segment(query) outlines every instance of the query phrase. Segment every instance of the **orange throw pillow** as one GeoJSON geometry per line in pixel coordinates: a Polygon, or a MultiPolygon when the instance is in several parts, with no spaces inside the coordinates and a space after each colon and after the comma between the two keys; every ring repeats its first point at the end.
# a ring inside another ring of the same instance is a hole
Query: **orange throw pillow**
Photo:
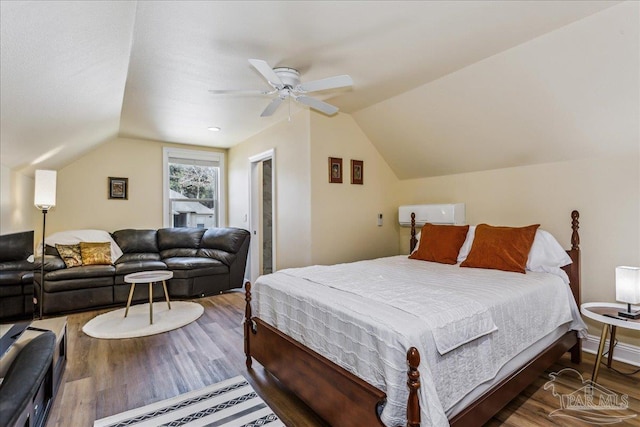
{"type": "Polygon", "coordinates": [[[529,253],[537,230],[540,225],[538,224],[518,228],[512,227],[495,227],[485,224],[481,224],[476,227],[472,247],[466,260],[461,263],[460,267],[467,267],[482,268],[524,273],[529,253]]]}
{"type": "Polygon", "coordinates": [[[422,227],[419,245],[417,250],[408,257],[414,259],[449,264],[456,264],[459,251],[466,238],[469,226],[437,225],[427,223],[422,227]]]}

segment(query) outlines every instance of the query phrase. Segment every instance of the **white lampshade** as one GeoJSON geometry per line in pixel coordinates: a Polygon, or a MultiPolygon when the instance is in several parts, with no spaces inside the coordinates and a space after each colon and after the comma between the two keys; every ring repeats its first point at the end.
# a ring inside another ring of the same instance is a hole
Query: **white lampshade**
{"type": "Polygon", "coordinates": [[[38,209],[47,210],[56,205],[56,182],[57,172],[50,170],[35,170],[35,181],[34,204],[38,209]]]}
{"type": "Polygon", "coordinates": [[[616,300],[622,302],[632,304],[636,304],[640,303],[640,267],[618,266],[620,267],[616,267],[616,300]]]}

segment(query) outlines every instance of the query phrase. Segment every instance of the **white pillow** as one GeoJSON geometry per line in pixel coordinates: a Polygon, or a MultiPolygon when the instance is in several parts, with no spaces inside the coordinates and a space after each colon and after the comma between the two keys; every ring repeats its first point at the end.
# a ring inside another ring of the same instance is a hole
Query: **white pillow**
{"type": "Polygon", "coordinates": [[[476,226],[469,226],[469,227],[465,241],[461,247],[458,255],[457,262],[460,263],[464,261],[467,257],[471,249],[474,238],[476,226]]]}
{"type": "Polygon", "coordinates": [[[534,238],[534,241],[529,254],[526,268],[531,271],[549,272],[544,267],[554,267],[559,268],[571,264],[572,260],[564,249],[550,233],[544,230],[538,229],[534,238]]]}
{"type": "Polygon", "coordinates": [[[114,263],[123,253],[121,249],[107,231],[99,230],[69,230],[55,233],[46,237],[45,238],[45,244],[53,247],[57,244],[65,245],[76,244],[80,242],[110,242],[111,246],[111,259],[114,263]]]}
{"type": "MultiPolygon", "coordinates": [[[[552,235],[545,230],[537,229],[532,246],[527,259],[526,269],[530,271],[551,273],[559,276],[567,283],[569,283],[568,276],[561,267],[571,264],[572,260],[567,253],[552,235]]],[[[457,260],[458,264],[466,259],[471,249],[473,243],[475,232],[475,226],[470,226],[465,241],[460,250],[457,260]]]]}
{"type": "Polygon", "coordinates": [[[411,252],[411,254],[412,254],[417,251],[419,246],[421,233],[422,232],[418,232],[415,236],[416,240],[416,244],[414,248],[411,252]]]}

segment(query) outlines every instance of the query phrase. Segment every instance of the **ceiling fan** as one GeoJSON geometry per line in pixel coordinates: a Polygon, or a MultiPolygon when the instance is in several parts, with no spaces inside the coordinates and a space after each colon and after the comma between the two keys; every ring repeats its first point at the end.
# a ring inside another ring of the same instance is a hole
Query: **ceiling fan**
{"type": "Polygon", "coordinates": [[[285,99],[294,100],[302,104],[306,105],[327,115],[334,115],[339,109],[332,105],[306,94],[313,92],[352,86],[354,80],[348,75],[341,75],[304,83],[300,82],[300,74],[296,69],[284,67],[271,68],[266,61],[257,59],[249,59],[249,63],[264,77],[273,89],[269,91],[231,90],[210,90],[211,93],[218,94],[277,95],[262,112],[261,117],[271,116],[285,99]]]}

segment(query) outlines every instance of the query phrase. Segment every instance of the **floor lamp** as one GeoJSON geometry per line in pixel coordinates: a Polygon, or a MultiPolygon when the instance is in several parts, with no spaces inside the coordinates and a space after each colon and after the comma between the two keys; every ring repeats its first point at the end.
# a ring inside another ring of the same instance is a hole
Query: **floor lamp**
{"type": "Polygon", "coordinates": [[[36,295],[38,305],[39,319],[43,318],[44,273],[45,255],[45,245],[46,217],[47,211],[56,205],[56,182],[57,172],[50,170],[35,170],[35,177],[34,205],[43,213],[42,241],[41,252],[40,283],[38,295],[36,295]]]}

